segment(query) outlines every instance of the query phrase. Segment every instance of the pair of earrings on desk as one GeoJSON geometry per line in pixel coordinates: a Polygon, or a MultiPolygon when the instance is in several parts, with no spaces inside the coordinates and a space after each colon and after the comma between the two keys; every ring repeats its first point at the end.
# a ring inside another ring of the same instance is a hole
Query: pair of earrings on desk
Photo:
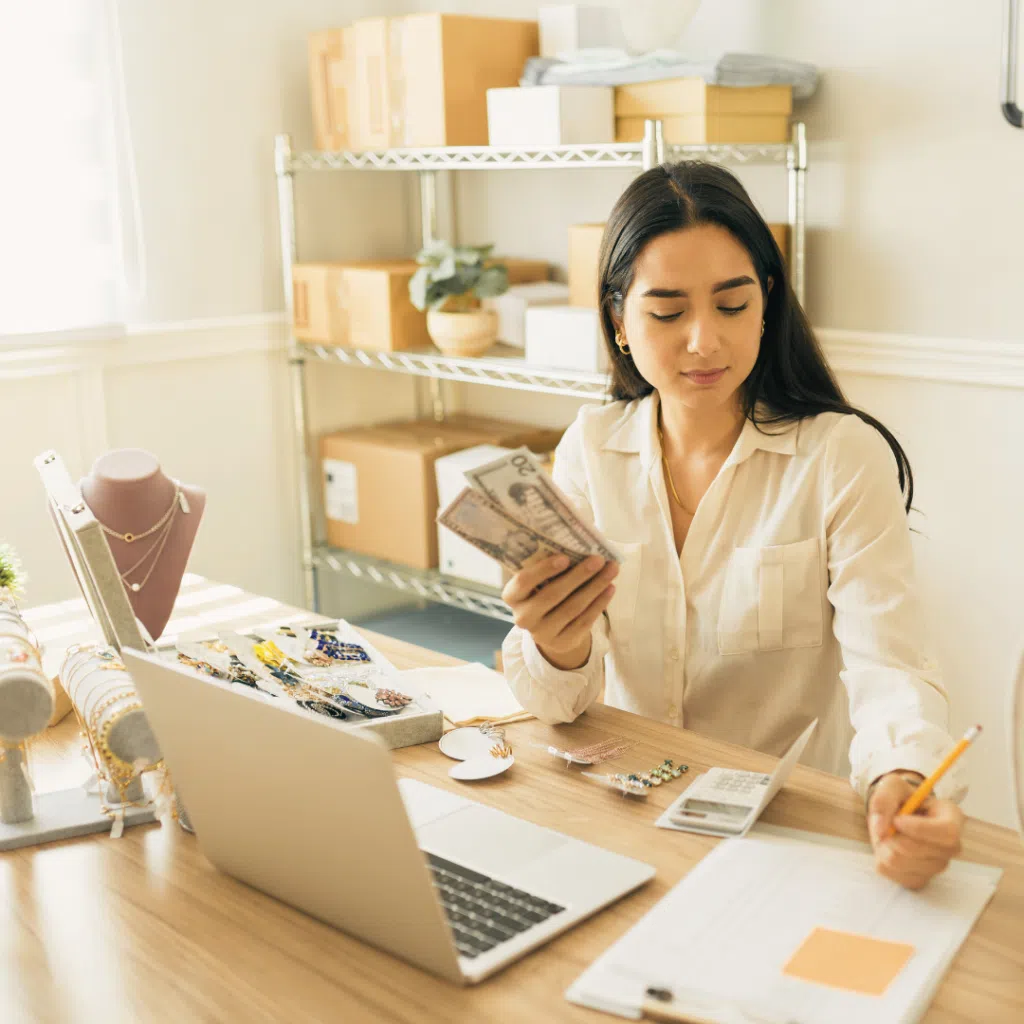
{"type": "Polygon", "coordinates": [[[650,791],[665,782],[679,777],[689,770],[687,765],[675,765],[671,759],[666,759],[649,772],[631,773],[619,773],[604,775],[587,772],[581,773],[586,777],[598,781],[627,795],[646,797],[650,791]]]}

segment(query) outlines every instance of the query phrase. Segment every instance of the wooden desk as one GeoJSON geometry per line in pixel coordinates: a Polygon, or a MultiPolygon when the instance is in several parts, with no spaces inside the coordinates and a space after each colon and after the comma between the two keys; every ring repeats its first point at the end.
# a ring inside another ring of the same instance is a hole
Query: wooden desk
{"type": "MultiPolygon", "coordinates": [[[[643,802],[631,802],[579,777],[527,741],[581,743],[617,734],[640,742],[622,762],[630,768],[646,769],[668,756],[699,770],[717,764],[767,771],[772,759],[609,708],[597,707],[571,726],[552,728],[533,721],[508,727],[518,762],[509,773],[492,780],[463,785],[446,776],[451,763],[432,745],[395,752],[397,771],[655,865],[656,880],[480,986],[461,990],[401,963],[219,873],[203,857],[193,836],[160,824],[130,829],[121,840],[92,837],[0,855],[0,1014],[3,1023],[116,1024],[123,1022],[336,1022],[391,1021],[471,1024],[615,1020],[566,1003],[562,993],[580,972],[645,913],[709,850],[716,840],[655,829],[652,821],[682,788],[679,782],[664,785],[643,802]]],[[[966,832],[965,857],[1005,868],[1003,883],[955,962],[926,1018],[932,1024],[1020,1024],[1024,1019],[1024,849],[1011,831],[971,821],[966,832]]],[[[841,779],[800,767],[765,815],[767,821],[865,839],[860,802],[841,779]]],[[[51,787],[82,776],[71,717],[35,745],[38,772],[51,787]]],[[[451,659],[376,635],[371,640],[401,668],[452,663],[451,659]]],[[[324,865],[324,885],[331,884],[329,866],[324,865]]]]}

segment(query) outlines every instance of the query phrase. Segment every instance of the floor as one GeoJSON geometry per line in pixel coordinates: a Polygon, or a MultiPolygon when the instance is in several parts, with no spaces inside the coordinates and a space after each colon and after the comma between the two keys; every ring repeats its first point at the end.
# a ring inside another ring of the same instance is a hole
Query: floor
{"type": "Polygon", "coordinates": [[[358,620],[354,624],[468,661],[480,662],[490,667],[495,667],[495,655],[510,627],[506,623],[460,609],[438,604],[430,604],[423,608],[413,606],[397,609],[358,620]]]}

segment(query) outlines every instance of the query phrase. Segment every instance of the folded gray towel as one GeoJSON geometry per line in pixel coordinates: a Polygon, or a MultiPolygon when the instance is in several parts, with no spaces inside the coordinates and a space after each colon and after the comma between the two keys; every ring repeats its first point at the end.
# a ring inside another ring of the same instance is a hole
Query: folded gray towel
{"type": "Polygon", "coordinates": [[[713,85],[735,86],[792,85],[794,100],[808,99],[817,87],[819,72],[814,65],[761,54],[726,53],[715,59],[693,60],[673,51],[662,50],[635,57],[617,50],[581,51],[568,60],[538,57],[528,59],[520,81],[520,85],[601,85],[610,86],[680,77],[697,77],[713,85]]]}

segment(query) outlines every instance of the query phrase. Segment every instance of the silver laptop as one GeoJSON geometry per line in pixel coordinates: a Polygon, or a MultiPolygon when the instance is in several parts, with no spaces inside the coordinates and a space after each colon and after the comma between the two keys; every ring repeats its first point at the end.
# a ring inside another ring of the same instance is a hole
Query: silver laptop
{"type": "Polygon", "coordinates": [[[653,867],[551,831],[433,786],[394,776],[389,753],[377,737],[353,734],[336,722],[245,688],[216,681],[166,659],[125,649],[122,653],[205,855],[224,872],[354,936],[451,981],[470,984],[484,978],[653,878],[653,867]]]}

